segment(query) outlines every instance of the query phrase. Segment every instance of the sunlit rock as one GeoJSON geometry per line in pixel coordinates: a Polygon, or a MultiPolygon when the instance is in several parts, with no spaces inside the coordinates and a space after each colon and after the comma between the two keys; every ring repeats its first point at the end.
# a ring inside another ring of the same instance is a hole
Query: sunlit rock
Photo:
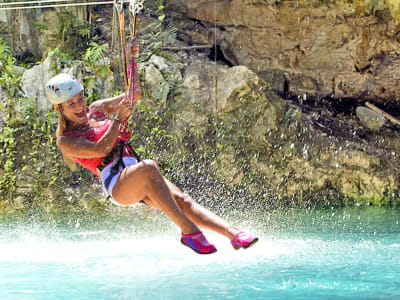
{"type": "Polygon", "coordinates": [[[400,2],[396,0],[385,0],[390,10],[391,14],[395,19],[397,22],[398,24],[400,21],[400,2]]]}
{"type": "Polygon", "coordinates": [[[386,120],[386,118],[380,114],[377,113],[369,108],[360,106],[361,107],[357,107],[356,112],[357,116],[359,119],[362,125],[370,129],[370,130],[377,131],[385,124],[386,120]]]}
{"type": "Polygon", "coordinates": [[[51,105],[47,99],[45,88],[46,84],[50,78],[55,75],[55,71],[51,67],[51,62],[52,58],[48,57],[42,63],[31,68],[25,71],[22,76],[22,89],[27,97],[31,98],[36,100],[39,110],[43,113],[47,111],[51,108],[51,105]]]}
{"type": "Polygon", "coordinates": [[[146,91],[148,88],[148,90],[153,97],[161,101],[161,102],[165,102],[166,99],[169,91],[169,88],[162,74],[153,64],[150,64],[144,67],[145,81],[145,85],[146,91]]]}
{"type": "Polygon", "coordinates": [[[254,72],[243,66],[239,66],[230,68],[222,67],[216,67],[212,65],[197,64],[193,64],[186,69],[183,83],[186,90],[186,98],[191,102],[198,105],[209,113],[221,116],[225,115],[230,119],[229,113],[239,110],[243,113],[247,112],[252,118],[247,121],[257,123],[257,128],[252,128],[254,134],[260,136],[266,133],[267,129],[276,129],[278,123],[285,106],[284,102],[272,93],[267,94],[272,98],[268,99],[265,91],[266,83],[261,80],[254,72]]]}
{"type": "Polygon", "coordinates": [[[164,76],[168,76],[174,79],[175,80],[182,80],[182,75],[179,68],[176,63],[174,63],[162,57],[156,55],[152,55],[148,63],[153,64],[164,76]]]}
{"type": "Polygon", "coordinates": [[[0,12],[0,22],[7,23],[7,15],[5,10],[1,11],[0,12]]]}

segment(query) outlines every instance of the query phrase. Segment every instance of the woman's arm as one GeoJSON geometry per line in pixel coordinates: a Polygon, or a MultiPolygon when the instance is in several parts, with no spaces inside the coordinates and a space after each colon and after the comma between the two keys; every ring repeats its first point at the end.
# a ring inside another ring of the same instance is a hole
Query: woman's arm
{"type": "Polygon", "coordinates": [[[96,142],[92,142],[83,138],[72,136],[61,136],[57,138],[57,143],[63,154],[71,158],[84,158],[103,157],[107,155],[112,149],[117,139],[119,132],[119,126],[123,120],[113,120],[111,125],[100,140],[96,142]]]}
{"type": "MultiPolygon", "coordinates": [[[[125,97],[125,93],[122,94],[111,98],[109,98],[98,100],[94,102],[90,105],[90,109],[108,114],[112,114],[118,111],[119,104],[124,97],[125,97]]],[[[139,100],[142,96],[140,82],[139,73],[138,75],[138,70],[135,70],[134,75],[134,98],[133,103],[134,103],[139,100]]]]}
{"type": "Polygon", "coordinates": [[[120,94],[122,95],[115,96],[115,97],[98,100],[94,102],[90,105],[90,109],[108,114],[112,114],[118,111],[119,107],[119,104],[121,101],[125,96],[125,94],[120,94]]]}
{"type": "Polygon", "coordinates": [[[112,149],[118,137],[119,131],[119,127],[122,121],[128,117],[131,113],[132,107],[130,103],[127,99],[123,99],[119,104],[118,115],[112,122],[110,126],[101,138],[96,142],[92,142],[85,139],[73,136],[62,136],[58,137],[57,142],[59,147],[65,156],[72,158],[84,158],[103,157],[107,155],[112,149]]]}

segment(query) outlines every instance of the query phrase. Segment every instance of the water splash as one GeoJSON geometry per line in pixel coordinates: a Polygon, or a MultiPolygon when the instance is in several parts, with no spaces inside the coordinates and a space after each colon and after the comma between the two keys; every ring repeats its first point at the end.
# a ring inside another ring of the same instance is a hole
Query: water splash
{"type": "Polygon", "coordinates": [[[242,228],[259,233],[260,240],[252,249],[235,251],[225,237],[206,231],[207,237],[218,247],[218,253],[202,257],[179,243],[179,232],[163,214],[146,215],[138,211],[119,213],[106,217],[70,216],[40,220],[34,218],[24,222],[12,220],[0,224],[0,299],[174,299],[185,297],[192,299],[233,299],[310,298],[318,299],[334,296],[350,298],[398,297],[400,280],[399,227],[400,211],[369,209],[355,209],[312,211],[299,210],[266,212],[251,212],[240,218],[233,212],[225,217],[237,216],[233,222],[242,228]]]}

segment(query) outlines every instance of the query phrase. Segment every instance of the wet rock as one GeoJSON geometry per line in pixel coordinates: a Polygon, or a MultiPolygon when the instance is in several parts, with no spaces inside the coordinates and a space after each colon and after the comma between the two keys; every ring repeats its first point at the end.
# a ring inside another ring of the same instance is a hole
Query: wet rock
{"type": "Polygon", "coordinates": [[[386,121],[385,117],[366,107],[359,106],[356,110],[357,117],[359,118],[361,124],[367,128],[374,131],[378,131],[384,125],[386,121]]]}

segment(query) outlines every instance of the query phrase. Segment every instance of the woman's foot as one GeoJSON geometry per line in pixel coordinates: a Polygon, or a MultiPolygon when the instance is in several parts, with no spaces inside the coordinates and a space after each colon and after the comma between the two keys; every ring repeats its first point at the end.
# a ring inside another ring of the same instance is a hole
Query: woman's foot
{"type": "Polygon", "coordinates": [[[255,235],[251,234],[248,234],[244,232],[240,232],[236,234],[232,240],[231,243],[234,249],[237,250],[243,247],[245,249],[246,249],[255,244],[258,240],[258,239],[255,235]]]}
{"type": "Polygon", "coordinates": [[[182,232],[181,243],[184,245],[190,248],[194,251],[200,254],[209,254],[213,253],[217,251],[216,247],[212,244],[210,244],[202,233],[203,232],[196,232],[198,233],[188,234],[183,234],[182,232]]]}

